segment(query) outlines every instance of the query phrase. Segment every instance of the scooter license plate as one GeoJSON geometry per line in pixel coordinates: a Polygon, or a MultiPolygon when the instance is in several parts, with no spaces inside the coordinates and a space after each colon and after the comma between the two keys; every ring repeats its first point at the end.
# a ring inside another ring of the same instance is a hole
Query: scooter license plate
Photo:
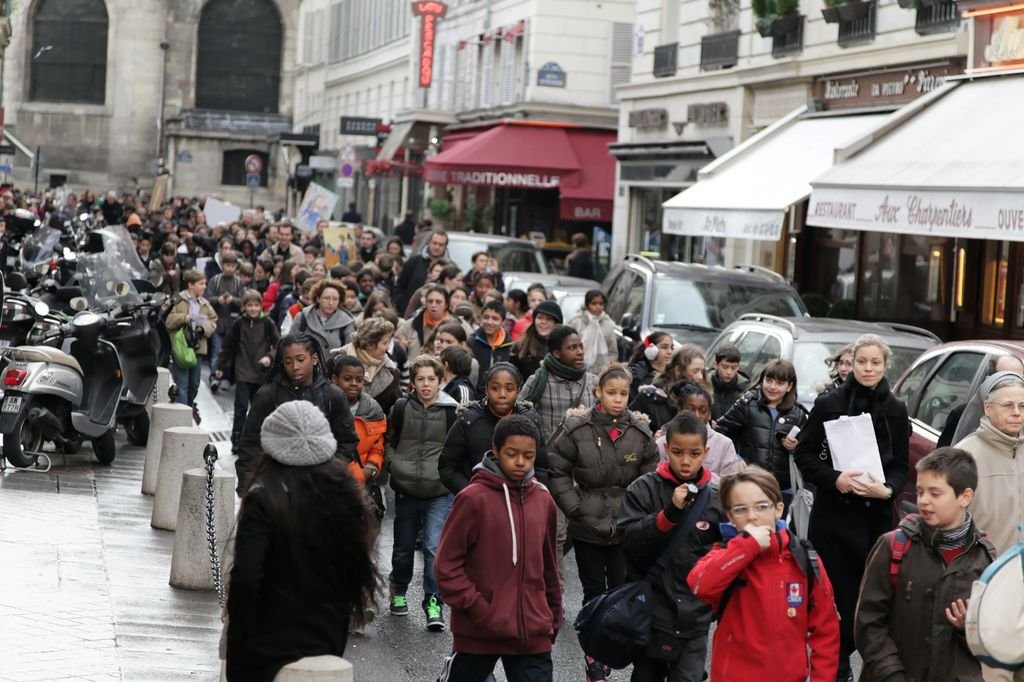
{"type": "Polygon", "coordinates": [[[20,411],[22,402],[22,397],[18,396],[6,396],[0,409],[4,413],[16,413],[20,411]]]}

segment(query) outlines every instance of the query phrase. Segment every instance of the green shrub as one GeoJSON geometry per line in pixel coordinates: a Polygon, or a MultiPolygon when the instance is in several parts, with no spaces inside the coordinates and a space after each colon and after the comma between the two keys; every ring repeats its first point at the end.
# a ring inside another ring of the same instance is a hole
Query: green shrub
{"type": "Polygon", "coordinates": [[[798,13],[799,7],[799,0],[774,0],[777,15],[785,15],[798,13]]]}

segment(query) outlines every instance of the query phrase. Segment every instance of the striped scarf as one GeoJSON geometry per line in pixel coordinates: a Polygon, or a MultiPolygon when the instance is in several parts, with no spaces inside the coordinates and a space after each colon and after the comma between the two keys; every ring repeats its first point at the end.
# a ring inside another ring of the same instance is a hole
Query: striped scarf
{"type": "Polygon", "coordinates": [[[972,515],[967,511],[965,522],[956,528],[942,531],[942,536],[938,546],[940,551],[948,551],[961,548],[965,546],[967,542],[968,536],[972,523],[972,515]]]}

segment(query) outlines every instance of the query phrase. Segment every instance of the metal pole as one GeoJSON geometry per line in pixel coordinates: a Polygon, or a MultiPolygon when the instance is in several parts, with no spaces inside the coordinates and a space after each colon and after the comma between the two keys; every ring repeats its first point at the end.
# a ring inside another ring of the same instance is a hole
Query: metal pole
{"type": "Polygon", "coordinates": [[[34,161],[34,181],[35,185],[34,189],[34,193],[38,194],[40,167],[41,147],[37,145],[34,161]]]}

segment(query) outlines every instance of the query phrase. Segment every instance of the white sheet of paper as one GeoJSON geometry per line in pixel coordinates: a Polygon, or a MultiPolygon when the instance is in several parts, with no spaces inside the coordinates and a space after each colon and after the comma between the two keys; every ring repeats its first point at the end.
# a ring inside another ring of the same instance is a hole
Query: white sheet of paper
{"type": "Polygon", "coordinates": [[[866,413],[853,417],[845,416],[824,423],[834,469],[841,472],[858,470],[866,473],[859,478],[865,483],[871,482],[866,474],[873,474],[878,481],[885,482],[885,477],[871,417],[866,413]]]}
{"type": "Polygon", "coordinates": [[[228,224],[238,220],[241,215],[241,208],[230,203],[208,197],[204,206],[204,212],[207,224],[213,226],[220,224],[228,224]]]}

